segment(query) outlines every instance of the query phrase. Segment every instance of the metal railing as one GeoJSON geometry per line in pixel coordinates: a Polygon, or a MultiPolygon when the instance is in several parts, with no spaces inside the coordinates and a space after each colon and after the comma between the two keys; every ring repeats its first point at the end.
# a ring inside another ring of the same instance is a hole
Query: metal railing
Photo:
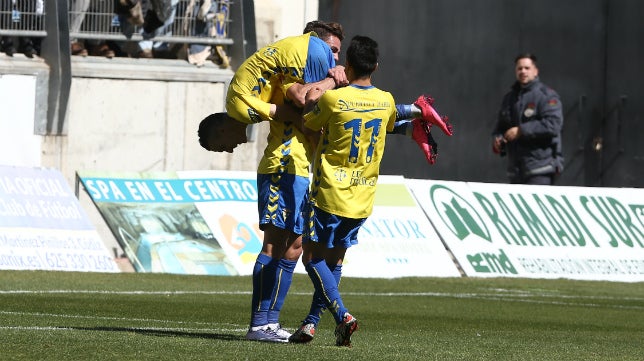
{"type": "MultiPolygon", "coordinates": [[[[71,44],[76,39],[83,39],[135,41],[143,39],[144,34],[140,27],[134,27],[128,38],[122,30],[120,17],[118,27],[114,22],[114,5],[116,1],[122,2],[139,0],[0,0],[0,37],[41,37],[39,57],[43,59],[48,68],[45,95],[47,97],[46,106],[37,108],[37,118],[34,122],[34,133],[41,135],[59,135],[66,134],[65,120],[72,80],[72,63],[71,44]],[[71,29],[69,16],[84,12],[80,27],[71,29]],[[89,6],[72,7],[87,2],[89,6]],[[42,2],[42,7],[37,7],[42,2]]],[[[225,53],[230,61],[229,66],[233,69],[256,50],[254,0],[175,0],[171,0],[176,7],[173,21],[169,27],[170,31],[155,35],[150,40],[174,43],[215,45],[219,48],[225,45],[225,53]],[[198,10],[209,1],[211,13],[205,17],[197,18],[198,10]],[[213,29],[213,32],[198,32],[205,29],[213,29]],[[204,18],[208,21],[196,21],[204,18]]],[[[4,61],[6,56],[0,56],[0,66],[12,69],[14,61],[4,61]]],[[[143,3],[161,3],[166,0],[140,0],[143,3]]]]}
{"type": "MultiPolygon", "coordinates": [[[[123,16],[119,17],[114,12],[114,2],[120,0],[91,0],[85,12],[70,6],[69,14],[70,20],[70,38],[85,39],[120,40],[127,39],[137,41],[145,39],[173,43],[194,43],[224,45],[232,44],[232,39],[228,38],[228,30],[230,19],[229,13],[231,2],[227,0],[173,0],[173,10],[164,24],[160,26],[159,31],[146,33],[146,25],[123,24],[128,21],[123,16]],[[204,32],[207,22],[212,22],[208,28],[213,30],[206,35],[204,32]],[[82,18],[81,26],[74,27],[78,17],[82,18]],[[199,15],[203,15],[203,21],[197,21],[199,15]]],[[[141,1],[143,14],[139,21],[145,17],[147,22],[151,11],[158,14],[158,11],[150,10],[146,10],[147,4],[162,2],[159,0],[141,1]]],[[[89,0],[75,0],[87,2],[89,0]]]]}
{"type": "Polygon", "coordinates": [[[40,37],[46,36],[45,25],[44,0],[0,0],[0,35],[5,36],[17,36],[40,37]]]}
{"type": "MultiPolygon", "coordinates": [[[[217,45],[231,45],[234,41],[229,37],[230,11],[232,2],[228,0],[173,0],[172,16],[163,24],[162,31],[146,33],[146,24],[136,25],[122,24],[128,20],[122,16],[117,16],[114,12],[116,0],[68,0],[69,38],[74,39],[93,39],[118,41],[125,40],[138,41],[146,39],[171,43],[195,43],[217,45]]],[[[45,37],[47,34],[45,24],[46,5],[44,0],[0,0],[0,36],[8,36],[45,37]]],[[[154,9],[148,9],[149,4],[162,2],[162,0],[140,0],[144,16],[154,9]]]]}

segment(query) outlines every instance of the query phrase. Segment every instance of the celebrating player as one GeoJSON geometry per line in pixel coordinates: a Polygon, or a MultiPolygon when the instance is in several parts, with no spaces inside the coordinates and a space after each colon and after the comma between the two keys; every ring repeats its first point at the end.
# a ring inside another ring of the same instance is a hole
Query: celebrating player
{"type": "MultiPolygon", "coordinates": [[[[378,66],[378,47],[376,41],[364,36],[354,36],[347,51],[346,69],[350,86],[324,92],[318,88],[313,89],[306,95],[305,126],[315,131],[323,131],[317,148],[313,169],[313,182],[311,188],[311,210],[303,243],[304,251],[302,258],[305,268],[315,287],[311,310],[315,308],[320,297],[331,312],[336,322],[336,346],[351,346],[351,336],[358,328],[358,320],[349,313],[344,304],[338,288],[342,265],[347,249],[357,243],[358,230],[372,212],[380,164],[385,147],[386,131],[392,131],[396,117],[396,108],[392,95],[373,86],[371,82],[371,76],[378,66]]],[[[300,341],[296,339],[299,331],[290,338],[295,342],[300,341]]]]}
{"type": "MultiPolygon", "coordinates": [[[[291,283],[293,270],[302,252],[301,245],[302,221],[301,210],[307,199],[309,167],[311,156],[308,142],[301,128],[301,112],[289,103],[299,106],[304,105],[304,96],[312,87],[325,90],[347,84],[344,66],[336,66],[329,69],[329,76],[317,82],[311,83],[292,82],[275,72],[260,72],[270,80],[259,79],[254,82],[264,86],[257,88],[256,96],[228,96],[232,101],[228,103],[244,106],[244,102],[253,97],[246,107],[246,114],[252,115],[255,120],[270,119],[270,129],[268,143],[258,169],[258,176],[260,228],[265,232],[262,250],[257,258],[253,273],[253,288],[251,324],[246,338],[253,340],[275,342],[286,342],[290,335],[279,323],[279,314],[291,283]],[[267,102],[262,101],[268,94],[272,95],[267,102]],[[250,104],[260,105],[257,112],[250,104]]],[[[209,116],[201,122],[199,130],[199,143],[208,150],[232,152],[237,145],[246,141],[246,127],[249,122],[234,121],[225,113],[217,113],[209,116]]],[[[328,45],[333,55],[333,61],[337,60],[344,34],[340,24],[314,21],[307,24],[304,33],[309,35],[313,32],[328,45]]],[[[425,119],[400,122],[398,133],[413,136],[433,161],[436,154],[436,148],[425,119]]],[[[418,101],[419,105],[400,105],[398,114],[407,118],[432,113],[431,103],[426,104],[426,97],[421,96],[418,101]]],[[[243,79],[252,79],[252,75],[246,74],[242,67],[237,71],[242,75],[236,76],[238,84],[243,79]]],[[[247,60],[244,64],[254,69],[259,62],[247,60]]],[[[269,46],[257,53],[270,53],[276,46],[269,46]]],[[[241,113],[238,108],[233,113],[241,113]]]]}

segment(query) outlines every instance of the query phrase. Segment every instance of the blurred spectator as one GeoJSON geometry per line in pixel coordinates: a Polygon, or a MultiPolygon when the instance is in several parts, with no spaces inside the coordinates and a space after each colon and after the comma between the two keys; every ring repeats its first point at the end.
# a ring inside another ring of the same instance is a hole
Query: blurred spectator
{"type": "MultiPolygon", "coordinates": [[[[225,37],[225,22],[228,16],[228,4],[224,1],[218,6],[216,1],[210,0],[191,0],[185,16],[186,20],[184,24],[184,32],[190,36],[197,37],[225,37]]],[[[203,66],[205,62],[210,60],[224,68],[229,67],[229,60],[222,46],[217,46],[213,47],[206,44],[193,43],[188,45],[188,62],[198,66],[203,66]]]]}
{"type": "MultiPolygon", "coordinates": [[[[75,34],[79,32],[90,4],[90,0],[69,0],[69,7],[70,23],[69,28],[70,34],[75,34]]],[[[71,39],[71,55],[87,56],[88,52],[85,47],[83,42],[76,39],[71,39]]]]}
{"type": "MultiPolygon", "coordinates": [[[[201,37],[211,37],[214,30],[213,20],[216,15],[217,7],[217,3],[210,0],[190,0],[185,16],[187,20],[184,23],[184,32],[192,36],[201,37]]],[[[199,66],[203,66],[207,60],[211,57],[212,49],[210,45],[194,43],[188,45],[188,59],[189,63],[199,66]]]]}
{"type": "MultiPolygon", "coordinates": [[[[198,42],[198,38],[226,37],[226,25],[228,21],[229,0],[66,0],[68,7],[70,43],[70,54],[80,56],[101,56],[105,57],[124,56],[143,58],[161,58],[186,59],[191,63],[200,66],[210,60],[224,68],[229,66],[229,60],[223,47],[205,43],[182,43],[161,39],[170,36],[193,37],[198,42]],[[120,40],[106,40],[106,35],[115,35],[120,32],[128,39],[120,40]],[[140,35],[132,42],[132,35],[136,33],[140,35]]],[[[0,0],[0,28],[14,31],[44,30],[44,0],[0,0]]],[[[12,55],[17,52],[22,52],[31,57],[39,53],[41,37],[2,36],[0,40],[0,50],[12,55]]]]}
{"type": "MultiPolygon", "coordinates": [[[[141,0],[118,0],[114,2],[114,12],[116,15],[118,17],[122,16],[125,20],[135,26],[143,25],[144,21],[142,10],[141,0]]],[[[121,20],[119,17],[119,25],[121,20]]]]}
{"type": "MultiPolygon", "coordinates": [[[[1,0],[0,7],[0,28],[4,29],[27,30],[39,30],[43,29],[44,0],[1,0]]],[[[40,53],[40,47],[41,39],[37,37],[9,36],[3,36],[0,40],[0,50],[10,56],[17,52],[21,53],[30,58],[40,53]]]]}
{"type": "MultiPolygon", "coordinates": [[[[108,58],[112,58],[115,56],[115,52],[110,45],[111,43],[101,39],[87,39],[85,44],[90,56],[100,56],[108,58]]],[[[99,16],[93,16],[83,22],[81,28],[82,31],[94,31],[97,29],[102,29],[105,31],[113,26],[113,20],[111,17],[99,16]]],[[[110,11],[113,7],[112,1],[121,1],[119,0],[92,0],[88,9],[89,13],[102,13],[110,11]]]]}
{"type": "MultiPolygon", "coordinates": [[[[172,25],[174,21],[179,0],[122,0],[134,8],[138,2],[140,4],[143,21],[139,30],[144,40],[134,44],[130,42],[126,43],[120,43],[121,49],[137,58],[150,58],[161,55],[160,57],[166,57],[171,50],[170,46],[166,42],[154,41],[152,38],[163,35],[172,35],[172,25]]],[[[124,11],[125,7],[121,6],[114,9],[119,18],[121,32],[129,39],[137,30],[135,25],[139,17],[133,17],[129,11],[124,11]]]]}

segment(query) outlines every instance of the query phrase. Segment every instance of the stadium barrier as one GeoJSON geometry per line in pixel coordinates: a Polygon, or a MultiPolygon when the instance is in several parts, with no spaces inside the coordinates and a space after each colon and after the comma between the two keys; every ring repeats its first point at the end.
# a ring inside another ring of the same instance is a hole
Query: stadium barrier
{"type": "MultiPolygon", "coordinates": [[[[360,231],[359,244],[347,253],[343,274],[350,277],[488,277],[559,278],[632,282],[644,282],[644,189],[574,187],[552,187],[410,179],[399,176],[380,176],[373,212],[360,231]]],[[[137,272],[225,275],[249,275],[262,245],[262,235],[257,223],[256,204],[258,195],[255,172],[206,170],[150,173],[78,171],[76,197],[89,196],[137,272]]],[[[78,201],[68,189],[61,175],[55,171],[0,166],[0,269],[40,269],[100,271],[115,269],[78,201]]],[[[300,263],[295,272],[305,273],[300,263]]]]}
{"type": "MultiPolygon", "coordinates": [[[[64,26],[59,25],[52,31],[61,31],[61,29],[69,29],[73,19],[83,19],[77,30],[69,31],[69,38],[75,39],[122,40],[143,41],[142,26],[135,26],[133,35],[128,38],[120,29],[120,23],[114,11],[114,0],[86,0],[88,5],[87,10],[74,9],[73,0],[68,0],[67,9],[69,23],[64,26]]],[[[154,37],[155,41],[174,43],[195,43],[217,45],[228,45],[233,44],[233,39],[229,37],[230,9],[233,3],[227,0],[213,0],[218,10],[210,20],[214,22],[214,31],[211,37],[206,38],[193,35],[193,29],[195,15],[189,11],[189,7],[194,5],[194,0],[178,0],[170,31],[166,34],[154,37]]],[[[46,37],[48,31],[46,25],[48,2],[34,0],[32,1],[19,1],[12,4],[8,1],[3,1],[4,6],[0,7],[0,36],[37,37],[46,37]]]]}

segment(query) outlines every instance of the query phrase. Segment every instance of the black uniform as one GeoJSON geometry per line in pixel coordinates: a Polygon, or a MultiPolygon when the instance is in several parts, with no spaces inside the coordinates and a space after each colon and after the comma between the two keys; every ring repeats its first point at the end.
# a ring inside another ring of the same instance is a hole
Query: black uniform
{"type": "Polygon", "coordinates": [[[537,79],[523,86],[517,81],[512,87],[511,91],[505,95],[500,109],[496,126],[493,133],[494,137],[502,136],[511,127],[518,126],[520,130],[520,136],[514,141],[507,143],[502,150],[501,155],[507,154],[508,160],[507,172],[511,183],[534,183],[529,180],[534,177],[544,176],[552,178],[563,170],[563,161],[561,139],[561,132],[563,125],[562,105],[558,94],[537,79]]]}

